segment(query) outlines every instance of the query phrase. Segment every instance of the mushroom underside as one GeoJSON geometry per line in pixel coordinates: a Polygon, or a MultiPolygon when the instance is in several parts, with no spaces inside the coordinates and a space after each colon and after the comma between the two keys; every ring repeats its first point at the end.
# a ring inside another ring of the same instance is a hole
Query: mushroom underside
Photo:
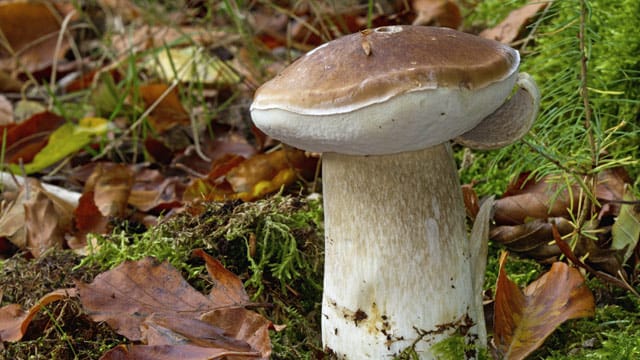
{"type": "Polygon", "coordinates": [[[455,142],[473,149],[482,150],[488,150],[500,148],[510,144],[520,139],[528,132],[537,116],[540,100],[540,93],[532,77],[526,73],[520,73],[517,82],[518,90],[504,104],[491,114],[485,118],[474,128],[454,139],[455,142]]]}

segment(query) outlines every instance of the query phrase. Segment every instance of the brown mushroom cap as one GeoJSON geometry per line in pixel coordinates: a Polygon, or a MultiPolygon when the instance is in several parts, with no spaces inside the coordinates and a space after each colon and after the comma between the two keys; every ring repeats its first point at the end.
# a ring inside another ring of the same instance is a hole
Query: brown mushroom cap
{"type": "Polygon", "coordinates": [[[269,135],[298,147],[315,151],[332,151],[356,154],[381,154],[415,150],[447,141],[471,129],[503,103],[513,88],[519,64],[518,51],[497,42],[446,28],[415,26],[387,26],[349,35],[322,45],[303,56],[257,90],[251,110],[255,124],[269,135]],[[395,138],[400,143],[381,149],[368,146],[388,138],[395,138]]]}

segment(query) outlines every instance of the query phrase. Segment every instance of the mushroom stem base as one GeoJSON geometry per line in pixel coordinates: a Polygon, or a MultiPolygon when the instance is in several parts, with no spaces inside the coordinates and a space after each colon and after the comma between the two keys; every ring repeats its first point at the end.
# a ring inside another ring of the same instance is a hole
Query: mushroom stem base
{"type": "Polygon", "coordinates": [[[325,348],[341,359],[378,359],[389,358],[412,346],[421,359],[435,358],[430,347],[455,333],[463,335],[468,343],[477,343],[479,324],[475,324],[480,310],[472,290],[471,257],[465,224],[465,213],[455,163],[448,143],[419,151],[379,156],[355,156],[327,153],[323,157],[323,179],[325,215],[325,272],[322,317],[322,334],[325,348]]]}

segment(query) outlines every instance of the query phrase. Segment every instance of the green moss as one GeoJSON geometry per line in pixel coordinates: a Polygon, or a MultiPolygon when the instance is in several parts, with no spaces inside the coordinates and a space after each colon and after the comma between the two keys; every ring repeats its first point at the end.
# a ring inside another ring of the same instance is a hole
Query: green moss
{"type": "MultiPolygon", "coordinates": [[[[579,40],[580,0],[554,1],[543,17],[539,17],[531,28],[536,29],[526,49],[520,49],[522,56],[521,70],[532,74],[540,87],[543,98],[539,117],[525,143],[521,142],[500,150],[483,153],[474,153],[474,163],[467,166],[461,174],[463,182],[481,181],[476,188],[480,194],[501,193],[504,189],[495,184],[506,185],[506,180],[522,171],[534,171],[541,175],[561,173],[568,169],[574,174],[596,172],[608,167],[626,166],[638,185],[640,149],[640,125],[638,121],[640,105],[640,35],[637,30],[640,26],[640,2],[633,0],[621,0],[613,6],[609,0],[585,0],[588,11],[585,22],[585,51],[587,58],[587,87],[592,115],[590,125],[595,141],[595,149],[591,148],[585,120],[585,108],[581,90],[581,56],[579,40]],[[591,168],[595,161],[597,168],[591,168]]],[[[495,12],[491,9],[505,7],[502,1],[489,0],[476,7],[470,19],[481,19],[495,12]]]]}
{"type": "Polygon", "coordinates": [[[466,9],[464,16],[464,23],[466,28],[489,28],[495,26],[505,18],[512,11],[519,8],[528,2],[527,0],[486,0],[482,1],[476,2],[474,6],[466,9]]]}
{"type": "Polygon", "coordinates": [[[274,196],[260,201],[249,203],[234,202],[201,204],[202,208],[194,209],[198,216],[191,216],[189,208],[185,213],[166,220],[159,225],[141,234],[120,230],[109,236],[97,237],[97,245],[92,253],[83,260],[83,266],[92,265],[104,270],[112,268],[126,260],[136,260],[149,256],[168,261],[175,267],[200,291],[207,292],[212,285],[204,272],[204,265],[201,260],[191,258],[192,249],[202,248],[220,260],[231,271],[244,280],[247,291],[255,302],[274,304],[263,311],[266,317],[276,324],[287,325],[283,331],[272,333],[273,359],[304,358],[321,351],[320,328],[320,307],[322,291],[323,262],[322,209],[320,200],[308,200],[295,197],[274,196]]]}

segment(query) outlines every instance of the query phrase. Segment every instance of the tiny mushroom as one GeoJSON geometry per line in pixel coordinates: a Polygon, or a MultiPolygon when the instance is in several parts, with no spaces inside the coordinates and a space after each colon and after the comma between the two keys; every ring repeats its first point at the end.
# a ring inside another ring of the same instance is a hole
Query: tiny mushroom
{"type": "Polygon", "coordinates": [[[303,56],[257,90],[251,108],[251,115],[256,126],[272,137],[299,148],[323,153],[323,193],[325,217],[325,266],[322,311],[322,334],[324,347],[341,359],[380,359],[396,355],[411,345],[421,358],[432,358],[431,346],[455,333],[464,334],[468,343],[484,346],[487,340],[477,274],[484,272],[471,249],[465,227],[465,212],[450,140],[478,149],[489,149],[504,146],[519,139],[528,131],[537,115],[539,100],[539,91],[529,75],[518,72],[520,58],[518,51],[497,42],[446,28],[414,26],[386,26],[349,35],[324,44],[303,56]]]}

